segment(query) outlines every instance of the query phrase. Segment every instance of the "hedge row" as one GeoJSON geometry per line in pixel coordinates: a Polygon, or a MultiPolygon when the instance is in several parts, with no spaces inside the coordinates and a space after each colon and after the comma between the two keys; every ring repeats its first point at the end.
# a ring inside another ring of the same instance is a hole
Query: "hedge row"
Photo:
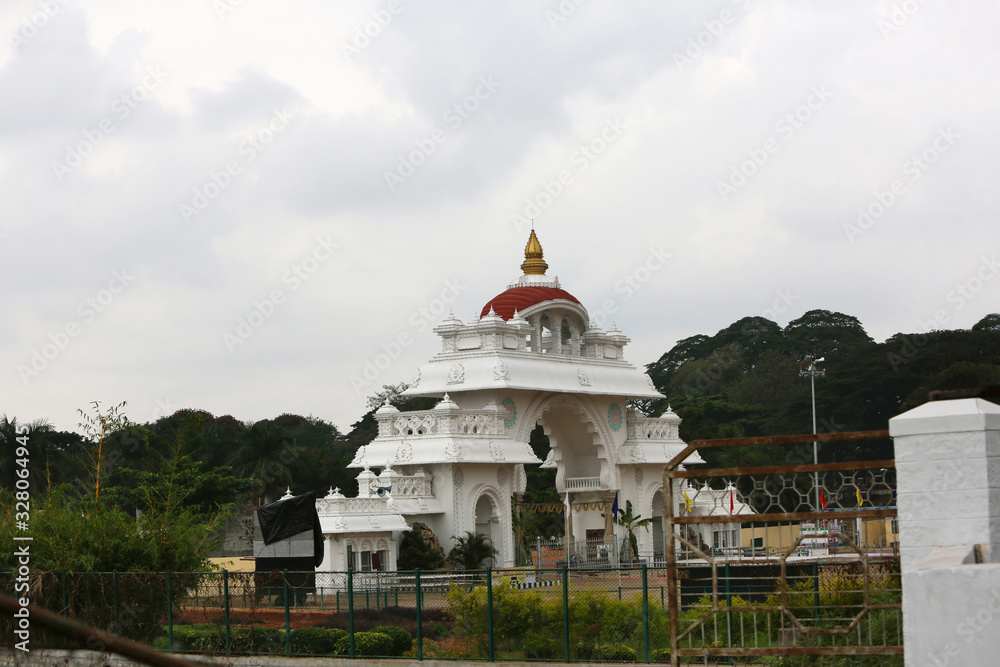
{"type": "MultiPolygon", "coordinates": [[[[293,655],[350,655],[350,639],[347,631],[341,629],[312,627],[291,630],[291,647],[293,655]]],[[[407,630],[393,626],[381,626],[369,632],[355,632],[355,656],[400,657],[412,648],[413,638],[407,630]]],[[[230,653],[241,654],[285,654],[285,632],[281,629],[255,626],[230,628],[230,653]]],[[[178,651],[216,654],[225,652],[225,632],[222,626],[211,624],[177,626],[173,627],[173,650],[178,651]]],[[[168,638],[162,635],[154,642],[155,647],[164,650],[168,649],[168,638]]]]}

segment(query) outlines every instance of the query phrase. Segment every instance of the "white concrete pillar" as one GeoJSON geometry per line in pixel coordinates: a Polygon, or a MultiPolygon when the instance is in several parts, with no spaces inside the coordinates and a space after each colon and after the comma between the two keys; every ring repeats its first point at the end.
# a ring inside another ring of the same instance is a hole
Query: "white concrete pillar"
{"type": "Polygon", "coordinates": [[[1000,564],[1000,492],[1000,406],[977,398],[930,402],[890,420],[890,434],[894,437],[897,477],[897,501],[902,568],[905,663],[907,667],[995,664],[1000,650],[1000,564]],[[988,552],[993,563],[975,563],[988,552]]]}
{"type": "Polygon", "coordinates": [[[1000,406],[977,398],[929,402],[890,420],[889,429],[894,442],[897,477],[897,501],[902,569],[906,571],[927,557],[933,548],[981,544],[990,544],[991,560],[1000,561],[1000,406]]]}

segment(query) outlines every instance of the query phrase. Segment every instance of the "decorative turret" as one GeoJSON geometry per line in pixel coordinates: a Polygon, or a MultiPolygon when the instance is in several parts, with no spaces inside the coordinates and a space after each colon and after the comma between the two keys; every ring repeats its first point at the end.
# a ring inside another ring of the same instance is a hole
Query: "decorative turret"
{"type": "Polygon", "coordinates": [[[522,271],[526,275],[544,275],[548,267],[547,263],[543,260],[543,249],[533,229],[532,229],[527,243],[525,249],[525,259],[521,266],[522,271]]]}

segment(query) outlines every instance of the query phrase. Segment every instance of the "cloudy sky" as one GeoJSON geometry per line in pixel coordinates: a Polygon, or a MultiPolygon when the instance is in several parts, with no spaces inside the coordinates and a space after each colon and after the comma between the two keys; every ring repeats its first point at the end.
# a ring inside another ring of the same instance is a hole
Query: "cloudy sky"
{"type": "Polygon", "coordinates": [[[783,325],[812,308],[827,308],[857,316],[877,341],[900,331],[969,327],[998,306],[997,185],[1000,4],[986,0],[684,1],[343,2],[238,0],[3,0],[0,11],[0,113],[0,412],[73,430],[90,401],[128,402],[127,415],[140,422],[189,406],[252,421],[288,412],[321,417],[346,430],[364,411],[365,396],[384,384],[404,381],[439,348],[431,328],[450,306],[466,321],[517,276],[532,216],[552,272],[607,329],[613,320],[632,340],[626,357],[647,364],[684,337],[717,330],[746,315],[764,315],[783,325]]]}

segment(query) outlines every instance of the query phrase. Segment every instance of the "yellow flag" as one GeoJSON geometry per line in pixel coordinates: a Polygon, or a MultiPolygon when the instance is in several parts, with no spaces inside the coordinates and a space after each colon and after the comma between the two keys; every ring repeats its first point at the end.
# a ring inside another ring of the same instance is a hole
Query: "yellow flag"
{"type": "Polygon", "coordinates": [[[857,498],[858,507],[860,507],[863,505],[863,501],[862,496],[860,492],[860,489],[856,488],[856,500],[857,498]]]}
{"type": "Polygon", "coordinates": [[[691,512],[693,503],[686,490],[686,488],[683,492],[685,508],[686,511],[691,512]]]}

